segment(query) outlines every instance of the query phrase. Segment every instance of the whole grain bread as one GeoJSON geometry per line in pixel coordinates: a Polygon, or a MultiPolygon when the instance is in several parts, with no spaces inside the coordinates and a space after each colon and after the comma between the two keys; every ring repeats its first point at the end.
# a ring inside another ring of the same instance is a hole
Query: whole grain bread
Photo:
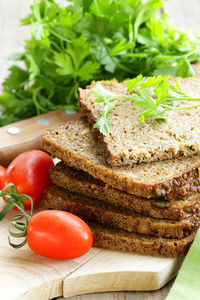
{"type": "Polygon", "coordinates": [[[189,235],[199,227],[199,222],[197,216],[193,216],[179,221],[170,221],[172,220],[150,218],[119,206],[115,206],[97,199],[88,197],[82,195],[76,194],[62,188],[53,185],[45,191],[45,206],[49,209],[64,210],[76,215],[85,220],[89,220],[119,228],[132,232],[162,237],[175,238],[182,238],[189,235]]]}
{"type": "Polygon", "coordinates": [[[76,193],[84,195],[88,197],[96,198],[109,203],[127,208],[151,217],[158,218],[172,219],[177,221],[182,219],[187,218],[193,215],[198,215],[200,206],[199,202],[200,194],[196,191],[188,199],[179,201],[167,202],[164,197],[159,197],[149,198],[141,197],[126,193],[125,191],[119,190],[107,185],[102,181],[95,178],[89,174],[83,171],[72,168],[68,166],[61,161],[56,165],[50,169],[49,175],[54,184],[70,191],[76,193]]]}
{"type": "Polygon", "coordinates": [[[98,223],[87,221],[87,225],[88,224],[93,234],[93,246],[106,248],[114,250],[130,252],[134,252],[139,254],[152,255],[161,255],[165,257],[170,257],[185,256],[187,253],[195,237],[196,233],[194,233],[189,236],[182,239],[173,239],[154,237],[149,237],[142,234],[131,233],[121,229],[121,230],[110,226],[106,226],[98,223]]]}
{"type": "Polygon", "coordinates": [[[184,157],[161,161],[146,163],[142,163],[124,167],[110,167],[106,161],[103,148],[101,143],[96,136],[96,131],[88,123],[86,118],[81,118],[81,119],[61,125],[54,129],[50,129],[45,132],[41,141],[41,147],[53,156],[65,161],[69,166],[74,167],[87,172],[94,177],[117,189],[123,190],[131,194],[144,197],[149,197],[166,196],[166,195],[180,190],[180,186],[183,186],[187,184],[189,178],[198,179],[200,174],[200,156],[184,157]]]}
{"type": "MultiPolygon", "coordinates": [[[[142,111],[140,107],[136,107],[130,102],[120,102],[109,115],[109,120],[112,128],[106,136],[99,134],[104,145],[104,149],[107,157],[107,162],[113,166],[131,165],[140,162],[146,162],[159,160],[163,160],[180,156],[188,156],[200,153],[200,107],[188,110],[174,111],[167,112],[168,122],[152,119],[148,120],[143,124],[139,122],[138,112],[142,111]]],[[[79,88],[79,104],[83,112],[87,117],[89,122],[92,124],[101,116],[103,109],[103,104],[95,102],[95,97],[92,90],[97,83],[92,81],[92,84],[85,89],[79,88]]],[[[183,91],[192,97],[200,98],[200,78],[178,78],[181,87],[183,91]]],[[[119,83],[115,80],[111,81],[102,81],[98,82],[105,88],[115,94],[127,94],[127,89],[125,83],[119,83]]],[[[178,105],[185,106],[189,106],[197,102],[185,101],[178,105]]],[[[171,78],[170,83],[175,84],[177,78],[171,78]]]]}

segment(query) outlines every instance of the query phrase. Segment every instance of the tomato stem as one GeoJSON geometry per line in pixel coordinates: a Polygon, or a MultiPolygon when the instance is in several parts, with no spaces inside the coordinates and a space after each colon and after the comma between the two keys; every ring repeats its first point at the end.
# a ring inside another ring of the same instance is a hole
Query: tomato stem
{"type": "Polygon", "coordinates": [[[13,216],[9,219],[12,220],[11,225],[19,231],[17,232],[12,232],[9,225],[9,234],[14,237],[24,237],[24,241],[22,243],[18,244],[14,244],[11,242],[9,237],[8,236],[8,241],[10,245],[14,248],[20,248],[26,244],[27,240],[27,230],[28,224],[31,219],[31,215],[30,217],[26,212],[25,213],[24,206],[21,200],[28,199],[31,201],[31,212],[32,214],[33,206],[33,201],[31,197],[25,194],[18,194],[15,187],[14,183],[10,183],[4,187],[0,193],[0,197],[4,197],[5,198],[7,203],[6,204],[3,210],[1,211],[0,216],[0,222],[8,212],[15,206],[18,208],[21,213],[13,216]],[[25,218],[25,222],[16,222],[23,219],[24,218],[25,218]],[[10,191],[6,190],[10,189],[10,191]]]}
{"type": "Polygon", "coordinates": [[[31,213],[32,215],[33,205],[33,201],[31,197],[25,194],[19,194],[17,193],[15,185],[12,183],[10,183],[4,187],[0,193],[0,197],[4,197],[7,203],[6,204],[3,210],[1,211],[0,216],[0,221],[4,218],[7,213],[15,206],[22,212],[22,209],[24,212],[24,206],[21,200],[28,199],[31,201],[31,213]],[[10,191],[8,191],[6,190],[10,189],[10,191]]]}
{"type": "Polygon", "coordinates": [[[7,203],[3,210],[1,211],[0,216],[0,221],[4,218],[7,213],[16,205],[7,203]]]}
{"type": "Polygon", "coordinates": [[[22,232],[18,233],[12,232],[11,231],[9,227],[9,232],[12,236],[17,237],[24,237],[24,235],[26,232],[26,227],[24,223],[21,223],[13,221],[11,224],[17,229],[22,232]]]}
{"type": "Polygon", "coordinates": [[[27,242],[27,237],[25,237],[24,241],[22,243],[18,244],[14,244],[11,242],[9,236],[8,239],[9,245],[16,249],[18,249],[24,246],[27,242]]]}

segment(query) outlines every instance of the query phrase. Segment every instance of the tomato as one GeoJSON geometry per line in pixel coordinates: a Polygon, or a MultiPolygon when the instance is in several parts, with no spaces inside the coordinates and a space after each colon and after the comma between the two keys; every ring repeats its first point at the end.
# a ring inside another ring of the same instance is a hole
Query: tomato
{"type": "MultiPolygon", "coordinates": [[[[52,158],[44,152],[39,150],[31,150],[21,154],[14,159],[8,167],[2,179],[1,184],[1,190],[9,183],[13,183],[15,185],[16,189],[19,194],[24,194],[28,195],[32,198],[33,202],[33,206],[37,205],[43,198],[43,192],[46,188],[52,184],[48,176],[50,167],[54,165],[52,158]]],[[[23,199],[22,202],[24,206],[25,210],[30,209],[31,207],[31,203],[29,199],[23,199]]],[[[5,203],[7,201],[4,199],[5,203]]]]}
{"type": "Polygon", "coordinates": [[[6,167],[5,169],[4,167],[0,165],[0,187],[1,185],[1,181],[6,171],[6,167]]]}
{"type": "Polygon", "coordinates": [[[93,237],[91,231],[89,227],[83,220],[76,216],[70,213],[64,211],[54,210],[45,210],[47,211],[42,211],[34,215],[31,219],[28,225],[27,232],[27,241],[29,246],[34,252],[38,254],[49,258],[60,259],[72,259],[83,255],[88,252],[92,245],[93,241],[93,237]]]}

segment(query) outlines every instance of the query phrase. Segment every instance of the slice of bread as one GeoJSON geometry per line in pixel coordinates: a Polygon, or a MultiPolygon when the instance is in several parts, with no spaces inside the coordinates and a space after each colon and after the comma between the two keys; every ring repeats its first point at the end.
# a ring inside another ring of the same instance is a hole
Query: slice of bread
{"type": "Polygon", "coordinates": [[[96,132],[88,123],[86,118],[81,118],[81,119],[61,125],[54,129],[47,130],[44,134],[41,141],[41,147],[53,156],[65,161],[69,166],[74,167],[87,172],[94,177],[117,189],[123,190],[131,194],[144,197],[166,196],[168,194],[180,191],[180,186],[184,186],[188,183],[189,177],[196,181],[200,176],[200,156],[184,157],[176,158],[168,160],[153,162],[136,164],[132,166],[120,167],[112,167],[108,165],[106,161],[102,144],[96,136],[96,132]]]}
{"type": "Polygon", "coordinates": [[[100,200],[73,193],[69,191],[56,186],[57,185],[53,185],[45,191],[45,206],[49,209],[55,209],[67,211],[78,216],[83,219],[97,222],[126,230],[130,232],[139,233],[161,237],[176,238],[182,238],[189,235],[199,227],[199,222],[197,216],[193,216],[179,221],[151,218],[119,206],[115,206],[100,200]]]}
{"type": "Polygon", "coordinates": [[[155,237],[151,237],[140,234],[131,233],[121,229],[117,229],[110,226],[106,226],[98,223],[87,221],[87,225],[88,224],[93,234],[93,246],[106,248],[114,250],[130,252],[134,252],[140,254],[151,255],[155,256],[157,255],[161,255],[165,257],[170,257],[185,256],[187,253],[195,237],[196,233],[194,233],[182,239],[172,239],[155,237]]]}
{"type": "Polygon", "coordinates": [[[177,221],[191,216],[199,213],[199,202],[200,194],[196,191],[197,186],[194,184],[194,194],[187,199],[182,200],[178,201],[169,202],[164,199],[164,197],[147,198],[141,197],[126,193],[125,191],[119,190],[105,184],[103,181],[96,179],[89,174],[83,171],[71,168],[62,162],[58,162],[57,165],[50,169],[49,175],[54,184],[70,191],[76,193],[84,195],[88,197],[96,198],[109,203],[127,208],[151,217],[158,218],[172,219],[177,221]]]}
{"type": "MultiPolygon", "coordinates": [[[[169,159],[180,156],[189,156],[200,153],[200,107],[187,110],[175,111],[167,112],[168,121],[164,121],[152,119],[147,120],[143,125],[139,121],[138,113],[143,109],[133,106],[132,102],[120,102],[109,115],[111,129],[106,136],[99,134],[103,143],[106,155],[107,162],[113,166],[132,165],[141,162],[146,162],[169,159]]],[[[95,102],[95,97],[92,90],[96,84],[94,81],[92,84],[85,89],[79,89],[79,103],[85,115],[87,115],[88,120],[92,125],[101,116],[104,104],[95,102]]],[[[183,91],[192,97],[200,98],[200,78],[178,78],[183,91]]],[[[125,84],[114,81],[103,81],[99,82],[104,88],[117,94],[127,94],[127,89],[125,84]]],[[[184,101],[179,105],[184,106],[189,106],[193,104],[197,104],[197,102],[184,101]]],[[[170,82],[174,85],[177,78],[173,79],[171,77],[170,82]]]]}

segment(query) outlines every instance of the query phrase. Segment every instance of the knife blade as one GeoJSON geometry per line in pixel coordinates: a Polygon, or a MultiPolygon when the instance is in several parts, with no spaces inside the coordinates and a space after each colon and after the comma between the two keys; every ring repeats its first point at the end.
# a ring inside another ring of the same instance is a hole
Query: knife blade
{"type": "Polygon", "coordinates": [[[54,111],[34,117],[8,125],[4,126],[0,128],[0,165],[7,167],[12,160],[21,153],[33,149],[40,149],[40,141],[44,131],[49,128],[53,128],[62,123],[69,121],[73,119],[80,118],[81,114],[80,112],[73,114],[69,114],[69,111],[60,109],[55,111],[54,111]]]}

